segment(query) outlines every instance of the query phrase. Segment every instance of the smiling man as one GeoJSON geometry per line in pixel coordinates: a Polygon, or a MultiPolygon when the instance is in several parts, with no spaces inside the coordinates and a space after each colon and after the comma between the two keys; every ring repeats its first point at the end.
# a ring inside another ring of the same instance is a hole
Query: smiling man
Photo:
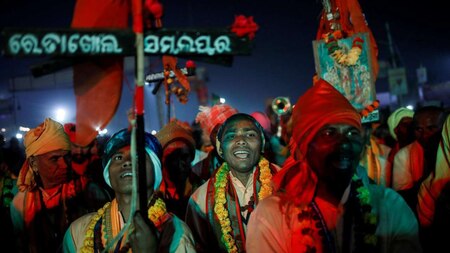
{"type": "Polygon", "coordinates": [[[197,243],[197,252],[245,252],[245,238],[247,223],[251,213],[260,200],[270,195],[273,191],[270,182],[272,177],[279,169],[276,165],[269,163],[262,155],[265,140],[262,127],[254,118],[247,114],[239,113],[228,118],[219,129],[216,140],[218,154],[224,159],[224,163],[218,168],[210,179],[193,193],[189,201],[186,217],[186,222],[193,232],[197,243]]]}

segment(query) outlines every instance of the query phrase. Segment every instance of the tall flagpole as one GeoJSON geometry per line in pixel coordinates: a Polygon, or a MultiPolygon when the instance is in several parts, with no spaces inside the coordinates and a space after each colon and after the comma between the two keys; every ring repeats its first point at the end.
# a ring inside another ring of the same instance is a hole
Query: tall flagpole
{"type": "Polygon", "coordinates": [[[148,198],[147,193],[147,182],[145,152],[145,137],[144,114],[144,49],[143,34],[144,30],[143,11],[143,0],[133,0],[134,7],[133,10],[133,30],[136,36],[136,74],[135,72],[136,80],[135,98],[136,128],[136,145],[137,155],[138,177],[138,202],[137,209],[142,213],[142,217],[147,217],[146,210],[148,198]]]}

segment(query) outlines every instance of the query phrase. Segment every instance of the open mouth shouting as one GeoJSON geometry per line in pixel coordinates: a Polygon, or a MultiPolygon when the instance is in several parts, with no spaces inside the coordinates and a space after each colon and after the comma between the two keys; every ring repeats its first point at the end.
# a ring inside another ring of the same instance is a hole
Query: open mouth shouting
{"type": "Polygon", "coordinates": [[[240,150],[236,151],[232,154],[239,159],[245,159],[249,158],[250,154],[250,152],[245,150],[240,150]]]}

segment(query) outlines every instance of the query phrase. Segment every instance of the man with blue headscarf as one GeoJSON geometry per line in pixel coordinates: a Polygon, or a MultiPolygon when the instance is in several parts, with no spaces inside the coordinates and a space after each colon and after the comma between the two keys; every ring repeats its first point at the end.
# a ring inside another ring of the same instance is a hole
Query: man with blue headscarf
{"type": "Polygon", "coordinates": [[[190,229],[180,219],[166,211],[164,200],[160,197],[157,191],[162,180],[161,163],[162,148],[156,137],[145,132],[145,142],[148,203],[148,217],[155,230],[148,226],[142,217],[133,213],[132,198],[132,192],[136,182],[133,178],[132,159],[134,155],[130,145],[132,136],[126,128],[115,134],[107,141],[102,159],[105,182],[114,190],[116,198],[94,213],[88,214],[73,222],[67,231],[64,240],[64,252],[101,252],[105,249],[109,252],[127,252],[131,249],[135,252],[195,252],[193,239],[190,229]]]}

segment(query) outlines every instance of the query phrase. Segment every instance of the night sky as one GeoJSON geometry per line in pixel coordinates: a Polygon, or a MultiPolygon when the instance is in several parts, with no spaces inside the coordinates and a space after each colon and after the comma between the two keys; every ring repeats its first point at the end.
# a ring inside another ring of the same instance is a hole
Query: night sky
{"type": "MultiPolygon", "coordinates": [[[[226,98],[228,103],[242,112],[249,113],[259,110],[263,110],[266,99],[286,95],[293,102],[311,85],[312,77],[315,71],[312,44],[316,34],[322,5],[318,0],[281,0],[277,1],[257,0],[213,0],[172,0],[162,2],[165,8],[163,23],[165,28],[190,27],[226,27],[232,24],[235,16],[241,14],[254,17],[260,28],[253,43],[254,47],[251,56],[236,56],[231,67],[196,62],[198,67],[206,67],[209,79],[208,85],[209,94],[214,93],[226,98]]],[[[360,0],[361,6],[379,47],[379,61],[388,61],[390,57],[387,42],[385,23],[389,23],[392,35],[398,54],[398,64],[407,68],[408,82],[415,83],[415,71],[421,64],[427,68],[429,83],[440,83],[450,80],[450,38],[446,19],[448,15],[443,7],[433,2],[438,1],[421,2],[400,0],[396,1],[380,0],[360,0]]],[[[38,1],[12,0],[2,0],[0,7],[0,27],[47,27],[64,28],[69,27],[75,0],[42,0],[38,1]]],[[[52,116],[56,107],[60,106],[69,109],[67,121],[74,121],[75,113],[75,98],[70,87],[48,90],[23,92],[15,92],[17,114],[0,118],[0,127],[13,128],[14,124],[33,127],[42,122],[45,117],[52,116]]],[[[33,63],[41,63],[44,59],[11,59],[1,56],[0,61],[0,98],[12,97],[7,88],[11,78],[32,75],[28,67],[33,63]]],[[[115,131],[126,126],[126,110],[131,107],[133,84],[133,73],[127,73],[127,80],[124,85],[120,107],[114,119],[109,123],[108,130],[115,131]]],[[[184,105],[174,102],[175,117],[192,123],[198,110],[196,94],[191,92],[188,104],[184,105]]],[[[148,87],[146,93],[146,127],[148,131],[161,128],[157,117],[155,96],[151,94],[152,87],[148,87]]],[[[376,92],[386,92],[389,87],[382,69],[376,84],[376,92]]],[[[161,71],[157,57],[150,57],[149,62],[155,63],[154,70],[161,71]]]]}

